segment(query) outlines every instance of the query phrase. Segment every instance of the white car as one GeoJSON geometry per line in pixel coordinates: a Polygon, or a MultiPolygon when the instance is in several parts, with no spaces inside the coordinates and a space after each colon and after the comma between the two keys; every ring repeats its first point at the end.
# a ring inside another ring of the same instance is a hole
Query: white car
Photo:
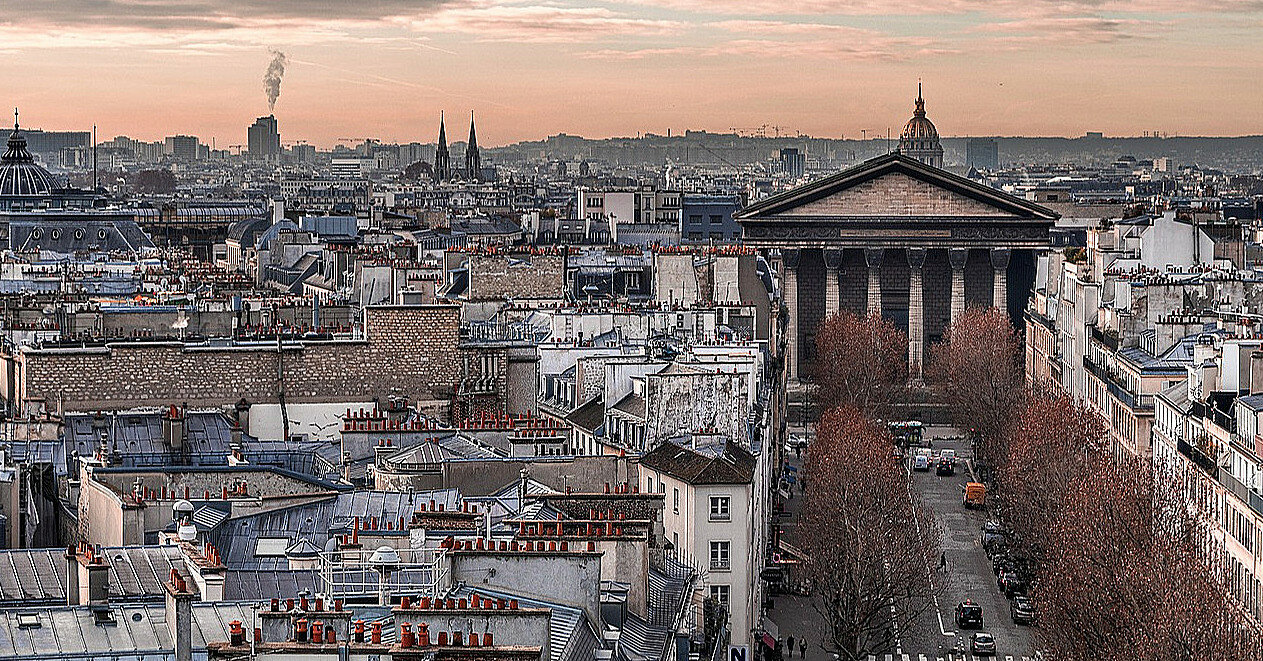
{"type": "Polygon", "coordinates": [[[930,467],[930,458],[928,454],[918,453],[913,456],[912,461],[912,469],[916,471],[928,471],[930,467]]]}

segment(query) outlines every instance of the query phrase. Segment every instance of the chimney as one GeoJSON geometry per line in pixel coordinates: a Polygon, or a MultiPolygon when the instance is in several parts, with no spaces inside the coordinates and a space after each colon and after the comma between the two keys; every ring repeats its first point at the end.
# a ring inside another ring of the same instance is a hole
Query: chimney
{"type": "Polygon", "coordinates": [[[86,605],[98,608],[108,607],[108,583],[110,566],[99,546],[83,545],[77,553],[73,548],[67,549],[67,602],[71,605],[86,605]]]}
{"type": "Polygon", "coordinates": [[[166,591],[166,619],[174,644],[174,661],[192,661],[192,603],[197,595],[190,590],[186,580],[173,567],[169,579],[165,585],[166,591]]]}
{"type": "Polygon", "coordinates": [[[251,404],[243,398],[236,402],[234,409],[236,416],[236,420],[241,431],[245,434],[250,434],[250,414],[251,404]]]}
{"type": "Polygon", "coordinates": [[[80,601],[79,586],[79,569],[78,554],[74,545],[67,548],[65,555],[66,563],[66,580],[65,593],[67,601],[67,605],[72,606],[79,605],[80,601]]]}
{"type": "Polygon", "coordinates": [[[182,408],[173,404],[162,417],[163,438],[167,446],[176,451],[183,450],[186,438],[185,412],[187,407],[182,408]]]}
{"type": "Polygon", "coordinates": [[[1263,351],[1255,351],[1250,354],[1249,367],[1250,367],[1249,380],[1249,394],[1253,395],[1263,393],[1263,351]]]}

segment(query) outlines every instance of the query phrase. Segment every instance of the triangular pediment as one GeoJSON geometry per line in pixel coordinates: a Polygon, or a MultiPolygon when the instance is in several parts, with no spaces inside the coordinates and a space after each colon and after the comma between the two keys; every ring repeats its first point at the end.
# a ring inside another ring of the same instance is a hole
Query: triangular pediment
{"type": "Polygon", "coordinates": [[[891,172],[855,184],[819,198],[779,212],[780,217],[810,217],[814,216],[835,217],[895,217],[978,216],[1012,217],[1012,213],[948,189],[900,172],[891,172]]]}
{"type": "Polygon", "coordinates": [[[734,216],[742,222],[778,219],[883,218],[1010,218],[1056,220],[1057,214],[1033,203],[898,154],[888,154],[833,175],[755,203],[734,216]]]}

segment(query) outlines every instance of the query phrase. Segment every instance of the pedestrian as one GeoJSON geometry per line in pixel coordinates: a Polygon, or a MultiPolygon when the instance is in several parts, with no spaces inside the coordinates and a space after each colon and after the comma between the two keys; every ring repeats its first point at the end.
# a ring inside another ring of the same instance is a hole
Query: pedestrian
{"type": "Polygon", "coordinates": [[[795,452],[796,458],[801,458],[801,448],[802,450],[801,444],[795,444],[794,448],[795,452]]]}
{"type": "Polygon", "coordinates": [[[799,644],[800,658],[805,658],[805,652],[807,648],[807,643],[805,639],[800,639],[799,644]]]}
{"type": "Polygon", "coordinates": [[[788,650],[788,657],[792,658],[793,653],[795,645],[795,640],[793,635],[789,635],[787,639],[786,649],[788,650]]]}
{"type": "Polygon", "coordinates": [[[945,571],[947,562],[946,559],[945,552],[941,552],[940,556],[939,569],[945,571]]]}

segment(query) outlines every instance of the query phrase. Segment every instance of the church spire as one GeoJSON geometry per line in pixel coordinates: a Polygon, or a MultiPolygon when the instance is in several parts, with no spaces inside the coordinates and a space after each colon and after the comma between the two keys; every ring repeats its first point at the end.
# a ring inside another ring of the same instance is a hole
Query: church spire
{"type": "Polygon", "coordinates": [[[471,120],[468,141],[465,156],[466,164],[466,178],[471,181],[481,181],[481,176],[482,170],[480,156],[480,150],[477,143],[474,114],[471,110],[471,120]]]}
{"type": "Polygon", "coordinates": [[[445,115],[441,110],[440,127],[433,171],[434,180],[437,182],[442,182],[450,179],[450,156],[445,131],[445,115]]]}
{"type": "Polygon", "coordinates": [[[917,116],[925,116],[924,100],[922,94],[922,84],[920,80],[918,80],[918,95],[915,102],[916,106],[914,113],[917,116]]]}

